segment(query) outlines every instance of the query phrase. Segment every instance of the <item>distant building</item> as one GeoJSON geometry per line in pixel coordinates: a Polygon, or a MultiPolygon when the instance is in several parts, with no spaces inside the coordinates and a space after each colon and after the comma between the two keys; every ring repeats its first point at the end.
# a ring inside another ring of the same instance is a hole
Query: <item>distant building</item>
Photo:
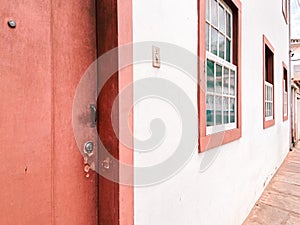
{"type": "Polygon", "coordinates": [[[291,87],[292,92],[291,94],[292,124],[292,141],[295,145],[296,144],[300,138],[300,115],[299,117],[300,109],[300,93],[299,89],[300,85],[300,39],[292,39],[291,42],[291,76],[292,80],[291,87]]]}

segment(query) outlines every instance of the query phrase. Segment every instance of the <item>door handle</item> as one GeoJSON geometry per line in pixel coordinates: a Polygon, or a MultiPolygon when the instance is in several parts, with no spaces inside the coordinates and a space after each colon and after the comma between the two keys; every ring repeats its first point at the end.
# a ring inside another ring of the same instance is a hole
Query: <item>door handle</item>
{"type": "Polygon", "coordinates": [[[96,127],[96,123],[98,119],[98,114],[96,106],[94,104],[90,104],[91,114],[91,126],[92,128],[96,127]]]}

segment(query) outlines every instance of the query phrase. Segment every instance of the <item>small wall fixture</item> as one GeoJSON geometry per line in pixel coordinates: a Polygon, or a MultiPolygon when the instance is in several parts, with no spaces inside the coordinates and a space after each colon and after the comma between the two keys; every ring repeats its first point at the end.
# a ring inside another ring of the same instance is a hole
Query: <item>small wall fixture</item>
{"type": "Polygon", "coordinates": [[[160,49],[160,48],[153,46],[152,49],[152,55],[153,67],[156,68],[160,68],[161,64],[160,49]]]}

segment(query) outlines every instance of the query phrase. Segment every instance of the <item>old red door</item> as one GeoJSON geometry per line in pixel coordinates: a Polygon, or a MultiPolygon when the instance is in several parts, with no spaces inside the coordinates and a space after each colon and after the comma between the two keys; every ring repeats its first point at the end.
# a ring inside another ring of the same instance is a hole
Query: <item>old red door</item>
{"type": "MultiPolygon", "coordinates": [[[[41,224],[62,225],[68,224],[81,225],[104,225],[133,224],[133,190],[103,178],[94,172],[84,170],[84,160],[75,141],[72,124],[72,107],[77,86],[85,71],[96,58],[110,49],[132,40],[131,1],[90,0],[86,1],[37,0],[3,1],[0,6],[1,19],[0,36],[0,171],[0,224],[15,225],[41,224]]],[[[105,86],[98,100],[98,109],[101,114],[98,130],[105,145],[111,149],[111,154],[117,158],[126,158],[132,163],[132,152],[120,154],[120,145],[114,134],[110,122],[110,110],[114,99],[122,86],[132,79],[132,71],[128,68],[122,75],[130,74],[120,79],[120,74],[115,74],[105,86]]],[[[87,96],[95,95],[97,83],[92,81],[87,91],[87,96]]]]}
{"type": "Polygon", "coordinates": [[[75,143],[72,126],[72,107],[74,94],[78,83],[85,70],[97,58],[96,37],[96,17],[95,0],[82,1],[40,0],[22,0],[18,1],[2,1],[0,5],[1,22],[0,27],[0,153],[0,224],[15,225],[42,224],[55,224],[94,225],[98,224],[98,175],[92,172],[88,178],[83,168],[83,159],[75,143]],[[7,25],[10,20],[15,21],[17,27],[7,25]]]}

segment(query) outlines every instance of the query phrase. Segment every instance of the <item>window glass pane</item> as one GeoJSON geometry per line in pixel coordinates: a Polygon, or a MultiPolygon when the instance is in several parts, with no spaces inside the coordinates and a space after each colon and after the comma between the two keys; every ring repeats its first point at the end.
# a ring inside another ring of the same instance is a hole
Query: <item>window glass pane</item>
{"type": "Polygon", "coordinates": [[[210,35],[209,30],[209,26],[206,22],[206,50],[209,51],[209,47],[210,35]]]}
{"type": "MultiPolygon", "coordinates": [[[[206,70],[206,123],[207,127],[215,126],[225,124],[236,123],[237,114],[236,103],[237,98],[236,96],[237,88],[236,84],[237,80],[237,75],[234,68],[230,69],[227,62],[232,63],[233,54],[232,53],[232,35],[233,30],[232,25],[232,16],[230,10],[222,0],[206,0],[206,51],[211,53],[207,53],[206,70]]],[[[266,113],[273,113],[266,109],[271,108],[272,102],[265,102],[266,113]]],[[[224,126],[224,130],[231,129],[231,126],[224,126]]],[[[267,88],[266,90],[266,96],[267,94],[267,88]]]]}
{"type": "Polygon", "coordinates": [[[226,32],[227,36],[231,38],[231,16],[227,11],[226,13],[226,32]]]}
{"type": "Polygon", "coordinates": [[[206,68],[207,74],[207,91],[210,92],[214,92],[214,62],[209,60],[207,60],[207,70],[206,68]]]}
{"type": "Polygon", "coordinates": [[[266,102],[266,111],[265,109],[266,112],[265,113],[266,117],[271,117],[273,114],[273,106],[271,102],[266,102]]]}
{"type": "Polygon", "coordinates": [[[273,92],[271,87],[270,89],[270,98],[272,102],[273,100],[273,92]]]}
{"type": "Polygon", "coordinates": [[[221,94],[222,92],[222,66],[221,66],[217,64],[216,65],[216,92],[221,94]]]}
{"type": "Polygon", "coordinates": [[[216,125],[221,125],[222,123],[222,97],[218,96],[216,96],[216,125]]]}
{"type": "Polygon", "coordinates": [[[272,86],[271,86],[268,84],[266,84],[265,87],[266,96],[265,97],[266,99],[264,100],[268,101],[272,101],[272,86]]]}
{"type": "Polygon", "coordinates": [[[209,21],[210,21],[210,0],[206,0],[206,20],[209,21]]]}
{"type": "Polygon", "coordinates": [[[267,117],[267,103],[265,101],[265,117],[267,117]]]}
{"type": "Polygon", "coordinates": [[[287,115],[287,92],[284,92],[284,115],[287,115]]]}
{"type": "Polygon", "coordinates": [[[223,93],[225,94],[229,94],[229,70],[228,68],[224,68],[224,72],[223,83],[223,93]]]}
{"type": "Polygon", "coordinates": [[[206,120],[207,126],[213,126],[214,124],[214,96],[211,95],[207,95],[206,100],[206,120]]]}
{"type": "Polygon", "coordinates": [[[226,38],[226,61],[231,62],[231,44],[230,40],[226,38]]]}
{"type": "Polygon", "coordinates": [[[273,99],[273,87],[268,84],[266,84],[265,87],[265,92],[266,92],[265,96],[265,100],[268,101],[272,101],[273,99]]]}
{"type": "Polygon", "coordinates": [[[219,34],[219,58],[220,56],[223,60],[224,59],[225,45],[225,38],[220,32],[219,34]]]}
{"type": "Polygon", "coordinates": [[[235,99],[234,98],[230,98],[230,123],[234,123],[235,121],[235,99]]]}
{"type": "Polygon", "coordinates": [[[230,95],[235,95],[235,73],[232,69],[230,72],[230,95]]]}
{"type": "Polygon", "coordinates": [[[273,115],[273,103],[270,103],[270,113],[272,117],[273,115]]]}
{"type": "Polygon", "coordinates": [[[218,26],[218,4],[216,0],[212,0],[211,3],[211,20],[212,24],[216,26],[217,28],[218,26]]]}
{"type": "Polygon", "coordinates": [[[229,98],[225,97],[223,97],[223,122],[224,124],[228,124],[229,122],[229,98]]]}
{"type": "Polygon", "coordinates": [[[211,28],[211,52],[216,55],[218,54],[217,50],[218,46],[218,34],[217,30],[212,27],[211,28]]]}
{"type": "Polygon", "coordinates": [[[219,26],[220,32],[221,30],[224,34],[225,32],[225,11],[223,7],[223,5],[222,7],[219,3],[219,26]]]}

